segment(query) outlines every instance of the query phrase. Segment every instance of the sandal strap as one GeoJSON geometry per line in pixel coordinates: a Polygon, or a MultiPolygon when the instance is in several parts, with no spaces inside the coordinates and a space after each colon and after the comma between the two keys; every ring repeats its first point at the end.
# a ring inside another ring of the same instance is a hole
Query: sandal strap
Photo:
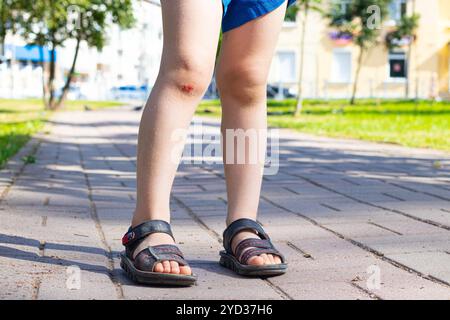
{"type": "Polygon", "coordinates": [[[232,250],[231,245],[232,240],[235,235],[244,230],[252,230],[256,232],[259,237],[263,240],[270,240],[269,236],[265,232],[261,225],[255,221],[247,218],[244,218],[233,221],[224,231],[223,234],[223,244],[225,249],[228,253],[233,254],[232,250]]]}
{"type": "Polygon", "coordinates": [[[161,220],[151,220],[144,222],[135,227],[130,227],[126,234],[122,237],[122,243],[126,248],[128,252],[133,252],[136,247],[142,242],[145,237],[151,234],[156,233],[165,233],[171,236],[175,240],[171,230],[170,224],[168,222],[161,220]]]}
{"type": "Polygon", "coordinates": [[[152,257],[156,258],[156,262],[167,261],[175,261],[184,266],[188,264],[184,258],[183,254],[177,246],[173,245],[159,245],[155,246],[149,246],[148,249],[152,257]]]}
{"type": "Polygon", "coordinates": [[[174,245],[167,244],[167,245],[150,246],[140,252],[136,257],[135,261],[141,266],[145,265],[148,270],[153,270],[155,265],[160,262],[165,261],[173,261],[177,262],[180,266],[187,266],[188,262],[184,258],[184,256],[178,247],[174,245]]]}
{"type": "Polygon", "coordinates": [[[249,238],[251,239],[246,239],[240,242],[237,246],[234,251],[234,255],[239,259],[244,251],[249,248],[270,249],[274,248],[271,242],[267,240],[257,239],[249,238]]]}
{"type": "Polygon", "coordinates": [[[165,244],[161,245],[152,246],[149,248],[153,249],[154,255],[157,259],[159,257],[157,256],[162,256],[168,254],[176,255],[182,257],[180,258],[184,258],[184,256],[180,249],[175,245],[169,244],[165,244]]]}

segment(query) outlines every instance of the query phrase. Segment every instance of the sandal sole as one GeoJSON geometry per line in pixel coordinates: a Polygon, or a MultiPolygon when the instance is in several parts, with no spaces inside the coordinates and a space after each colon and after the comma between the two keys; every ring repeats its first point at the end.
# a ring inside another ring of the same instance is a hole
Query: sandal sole
{"type": "Polygon", "coordinates": [[[229,254],[224,251],[220,251],[220,255],[221,257],[219,263],[223,266],[233,271],[237,274],[244,276],[251,277],[267,277],[278,276],[286,273],[288,265],[285,263],[272,265],[256,266],[244,265],[238,262],[235,257],[229,254]]]}
{"type": "Polygon", "coordinates": [[[169,274],[154,272],[150,272],[142,271],[136,268],[131,260],[122,252],[120,255],[121,260],[120,265],[125,272],[129,278],[138,283],[149,285],[179,286],[188,287],[196,284],[197,278],[195,275],[187,275],[169,274]]]}

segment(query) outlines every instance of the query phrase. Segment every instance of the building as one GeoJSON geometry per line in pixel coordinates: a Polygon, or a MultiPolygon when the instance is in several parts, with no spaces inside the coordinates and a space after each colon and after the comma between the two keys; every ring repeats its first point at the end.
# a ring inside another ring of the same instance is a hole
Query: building
{"type": "MultiPolygon", "coordinates": [[[[408,83],[408,98],[439,98],[450,99],[449,87],[450,41],[450,0],[391,0],[389,19],[384,22],[378,44],[370,50],[363,61],[357,96],[361,98],[379,97],[384,98],[405,98],[408,83]],[[403,14],[410,14],[414,9],[421,17],[416,39],[411,46],[411,52],[408,45],[392,51],[388,50],[384,41],[386,34],[395,27],[403,14]],[[407,69],[410,75],[406,80],[407,69]]],[[[162,23],[158,1],[135,1],[135,13],[137,20],[135,27],[129,30],[122,30],[113,26],[108,33],[108,43],[100,52],[82,43],[76,69],[77,74],[68,97],[72,99],[100,99],[143,100],[147,96],[157,76],[162,51],[162,23]]],[[[311,12],[308,17],[305,43],[303,89],[304,96],[308,98],[331,99],[350,97],[357,65],[358,50],[349,39],[335,38],[326,20],[319,13],[311,12]]],[[[19,38],[8,36],[7,40],[6,55],[10,62],[0,64],[0,97],[24,98],[29,97],[39,97],[42,93],[42,71],[40,65],[41,59],[48,64],[48,51],[44,47],[42,53],[37,47],[24,48],[25,43],[19,38]]],[[[294,22],[285,20],[269,76],[269,83],[283,93],[297,94],[300,62],[300,44],[303,13],[299,12],[294,22]]],[[[56,87],[61,88],[71,65],[75,43],[69,41],[57,53],[56,87]]],[[[335,1],[345,6],[350,0],[325,0],[324,7],[335,1]]],[[[208,90],[208,97],[216,96],[214,83],[208,90]]]]}
{"type": "MultiPolygon", "coordinates": [[[[358,97],[405,98],[407,80],[409,85],[409,98],[432,98],[436,97],[449,99],[450,29],[450,0],[392,0],[389,10],[391,15],[384,23],[378,45],[370,50],[363,62],[359,84],[358,97]],[[415,12],[420,13],[420,25],[417,31],[417,39],[412,43],[410,55],[408,53],[409,45],[389,52],[384,42],[385,34],[394,28],[403,14],[411,14],[415,6],[415,12]],[[407,68],[409,68],[409,78],[405,78],[407,68]]],[[[319,13],[311,12],[308,18],[305,45],[303,92],[307,98],[348,98],[351,94],[357,62],[358,50],[348,39],[333,39],[332,29],[327,26],[327,22],[319,13]]],[[[295,22],[285,22],[280,38],[269,79],[272,84],[284,87],[295,93],[297,88],[300,58],[301,20],[304,16],[300,11],[295,22]]],[[[346,0],[336,0],[345,5],[346,0]]]]}
{"type": "MultiPolygon", "coordinates": [[[[42,93],[42,73],[41,62],[47,65],[51,58],[49,50],[41,47],[35,46],[24,47],[19,45],[7,44],[5,47],[5,62],[0,64],[0,97],[8,97],[12,98],[21,97],[39,97],[42,93]]],[[[16,43],[18,39],[16,41],[12,41],[12,43],[16,43]]]]}
{"type": "MultiPolygon", "coordinates": [[[[132,29],[122,30],[116,26],[112,26],[108,32],[106,46],[100,51],[94,48],[89,48],[82,41],[76,66],[76,74],[68,97],[72,99],[85,99],[100,100],[104,99],[143,100],[148,94],[156,78],[159,68],[162,43],[162,24],[160,10],[157,1],[153,4],[142,1],[134,1],[136,24],[132,29]]],[[[42,93],[42,73],[41,62],[44,61],[44,69],[48,72],[49,53],[47,49],[34,46],[28,47],[20,37],[8,35],[6,41],[5,56],[8,62],[0,64],[0,97],[7,98],[19,98],[40,97],[42,93]],[[42,57],[40,51],[45,52],[42,57]]],[[[67,41],[62,48],[58,48],[56,58],[56,69],[55,88],[62,88],[71,65],[75,47],[75,41],[67,41]]]]}

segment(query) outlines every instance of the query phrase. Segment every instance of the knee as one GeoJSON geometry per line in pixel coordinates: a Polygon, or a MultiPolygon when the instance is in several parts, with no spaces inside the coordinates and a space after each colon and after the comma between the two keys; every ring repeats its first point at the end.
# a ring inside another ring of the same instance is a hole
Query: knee
{"type": "Polygon", "coordinates": [[[217,85],[221,98],[235,101],[244,106],[259,102],[266,98],[267,73],[255,64],[247,64],[245,65],[241,65],[230,67],[219,68],[216,73],[216,77],[217,85]]]}
{"type": "Polygon", "coordinates": [[[201,98],[206,91],[211,81],[213,66],[203,63],[199,59],[181,58],[176,61],[177,62],[172,63],[167,67],[162,66],[161,73],[163,81],[183,96],[188,96],[196,98],[201,98]]]}

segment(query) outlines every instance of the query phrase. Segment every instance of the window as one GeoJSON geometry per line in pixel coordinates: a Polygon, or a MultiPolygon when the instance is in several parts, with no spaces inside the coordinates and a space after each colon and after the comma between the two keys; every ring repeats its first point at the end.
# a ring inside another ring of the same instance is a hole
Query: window
{"type": "Polygon", "coordinates": [[[351,52],[339,50],[335,50],[333,53],[331,81],[339,83],[351,83],[352,56],[351,52]]]}
{"type": "Polygon", "coordinates": [[[277,59],[279,74],[278,78],[279,82],[286,83],[295,82],[296,80],[296,66],[295,68],[296,62],[295,64],[296,57],[295,52],[278,52],[277,55],[277,59]]]}
{"type": "Polygon", "coordinates": [[[389,78],[392,79],[404,79],[406,78],[407,66],[406,57],[405,53],[390,53],[389,56],[389,78]]]}
{"type": "Polygon", "coordinates": [[[335,0],[334,2],[339,10],[340,10],[341,14],[346,14],[349,10],[352,0],[335,0]]]}
{"type": "Polygon", "coordinates": [[[400,21],[402,17],[406,14],[407,6],[407,0],[391,0],[391,1],[389,5],[389,14],[391,19],[395,21],[400,21]]]}

